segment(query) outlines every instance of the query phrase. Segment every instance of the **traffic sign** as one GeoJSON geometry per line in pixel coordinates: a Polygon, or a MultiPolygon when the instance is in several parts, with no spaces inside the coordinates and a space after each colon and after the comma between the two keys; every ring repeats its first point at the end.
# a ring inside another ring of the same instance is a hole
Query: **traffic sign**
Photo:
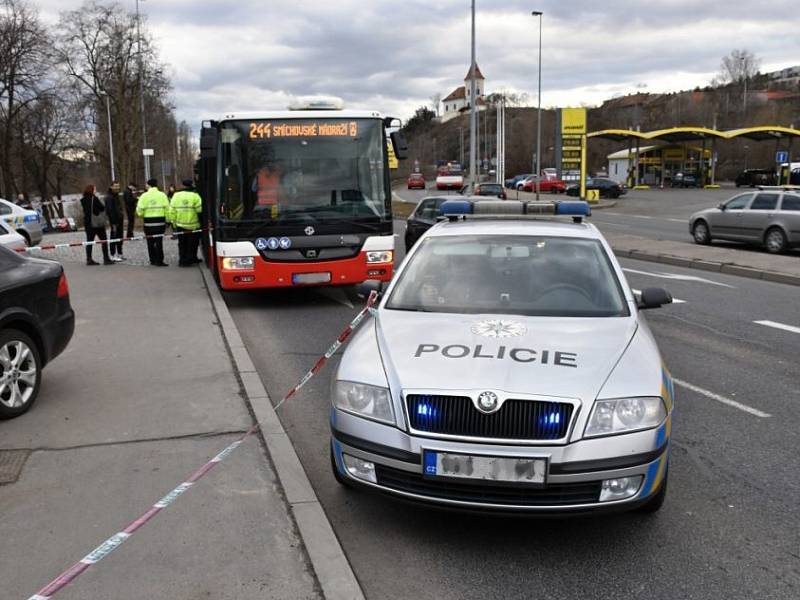
{"type": "Polygon", "coordinates": [[[144,156],[154,156],[154,149],[150,148],[146,148],[142,150],[143,157],[144,156]]]}
{"type": "Polygon", "coordinates": [[[788,151],[780,151],[776,152],[776,163],[783,163],[788,162],[788,151]]]}

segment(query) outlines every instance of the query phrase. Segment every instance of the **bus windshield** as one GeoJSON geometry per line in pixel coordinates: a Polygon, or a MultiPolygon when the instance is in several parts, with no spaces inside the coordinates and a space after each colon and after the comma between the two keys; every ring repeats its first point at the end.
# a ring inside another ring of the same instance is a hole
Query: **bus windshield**
{"type": "Polygon", "coordinates": [[[377,119],[291,119],[225,122],[221,126],[220,194],[217,214],[222,225],[244,223],[304,224],[346,222],[369,226],[391,219],[391,196],[386,167],[386,144],[382,122],[377,119]]]}

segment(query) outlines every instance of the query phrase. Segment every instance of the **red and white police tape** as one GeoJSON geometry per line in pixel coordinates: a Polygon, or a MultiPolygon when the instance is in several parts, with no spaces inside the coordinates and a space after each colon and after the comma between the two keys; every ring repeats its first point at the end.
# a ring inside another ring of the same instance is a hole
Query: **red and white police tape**
{"type": "Polygon", "coordinates": [[[83,247],[121,242],[125,242],[142,241],[147,239],[166,238],[175,238],[183,235],[197,233],[202,233],[206,229],[197,229],[195,230],[174,231],[170,233],[156,234],[147,234],[138,236],[118,238],[95,241],[77,241],[58,244],[41,245],[15,249],[17,253],[47,250],[52,250],[75,247],[83,247]]]}
{"type": "MultiPolygon", "coordinates": [[[[116,533],[29,598],[29,600],[48,600],[73,581],[91,566],[106,557],[161,511],[169,506],[203,477],[215,466],[228,456],[249,437],[261,427],[261,423],[256,423],[237,440],[227,446],[197,470],[187,479],[151,506],[148,510],[122,530],[116,533]]],[[[373,291],[368,298],[365,306],[353,319],[320,359],[281,400],[275,407],[276,411],[287,400],[296,394],[324,365],[336,352],[370,311],[377,299],[377,294],[373,291]]]]}

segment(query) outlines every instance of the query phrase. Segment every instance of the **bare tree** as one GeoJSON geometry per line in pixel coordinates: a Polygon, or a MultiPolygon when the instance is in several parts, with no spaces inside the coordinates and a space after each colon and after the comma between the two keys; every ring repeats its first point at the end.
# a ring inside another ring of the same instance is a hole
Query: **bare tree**
{"type": "Polygon", "coordinates": [[[715,80],[716,84],[722,84],[742,82],[743,80],[750,79],[759,72],[761,61],[754,53],[746,49],[734,49],[729,54],[722,58],[719,72],[715,80]]]}
{"type": "Polygon", "coordinates": [[[44,84],[45,75],[49,68],[49,55],[50,41],[46,31],[39,19],[38,12],[24,0],[0,0],[0,171],[2,171],[2,192],[11,197],[18,189],[11,160],[15,150],[15,136],[19,128],[18,120],[26,105],[37,98],[44,84]]]}
{"type": "MultiPolygon", "coordinates": [[[[149,120],[165,111],[171,113],[171,105],[164,99],[171,86],[147,30],[143,27],[139,39],[135,14],[125,10],[120,4],[87,0],[78,10],[61,13],[57,50],[58,61],[74,84],[76,93],[82,100],[86,131],[91,132],[92,150],[103,166],[103,174],[107,173],[110,158],[107,151],[106,96],[110,106],[118,179],[130,182],[141,165],[140,149],[142,144],[138,96],[141,85],[145,95],[145,110],[149,120]]],[[[174,136],[166,144],[166,155],[172,156],[174,136]]],[[[157,128],[153,136],[154,140],[160,137],[157,128]]]]}

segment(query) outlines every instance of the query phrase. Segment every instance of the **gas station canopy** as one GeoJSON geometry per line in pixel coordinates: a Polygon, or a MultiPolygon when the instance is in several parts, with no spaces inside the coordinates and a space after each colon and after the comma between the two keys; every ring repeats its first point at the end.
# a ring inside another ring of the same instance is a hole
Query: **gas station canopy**
{"type": "Polygon", "coordinates": [[[738,137],[744,137],[756,141],[765,141],[785,138],[789,139],[800,137],[800,130],[782,126],[768,125],[723,131],[704,127],[692,127],[688,126],[676,127],[646,132],[623,129],[609,129],[588,133],[586,138],[597,138],[620,142],[626,140],[634,139],[663,141],[669,143],[694,142],[705,140],[721,139],[726,140],[738,137]]]}

